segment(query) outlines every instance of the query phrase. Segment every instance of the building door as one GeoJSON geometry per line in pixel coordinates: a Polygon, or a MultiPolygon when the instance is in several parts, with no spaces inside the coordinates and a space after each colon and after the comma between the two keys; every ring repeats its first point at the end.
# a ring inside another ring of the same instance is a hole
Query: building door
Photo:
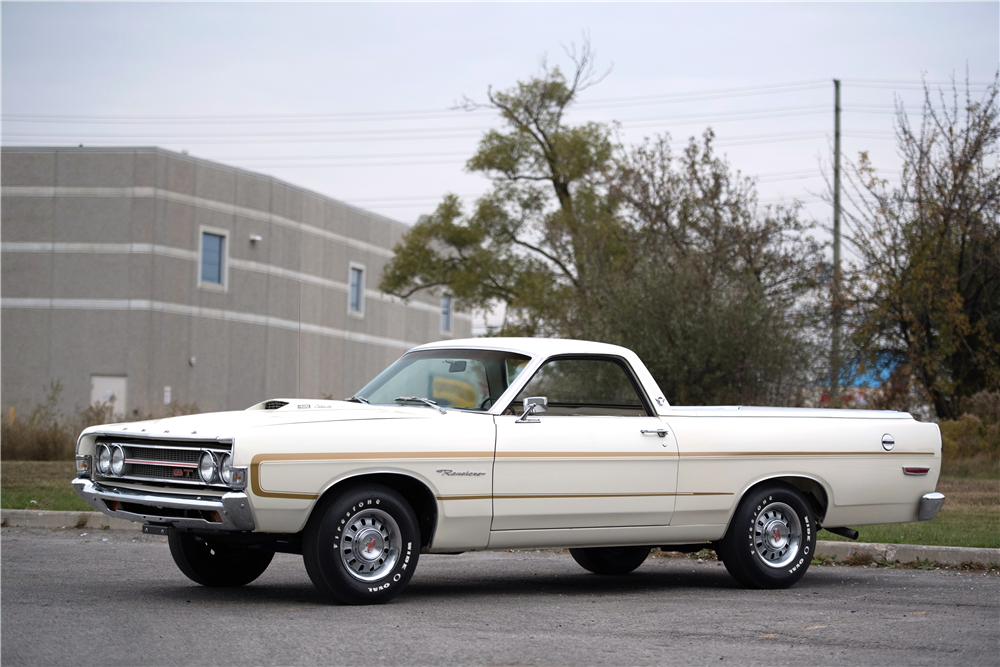
{"type": "Polygon", "coordinates": [[[90,404],[111,402],[114,397],[114,413],[127,414],[127,378],[123,376],[109,376],[91,375],[91,387],[90,404]]]}

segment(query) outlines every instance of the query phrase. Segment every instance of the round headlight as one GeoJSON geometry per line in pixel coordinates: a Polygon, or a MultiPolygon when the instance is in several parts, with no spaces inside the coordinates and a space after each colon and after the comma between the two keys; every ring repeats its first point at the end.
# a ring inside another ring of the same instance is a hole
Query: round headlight
{"type": "Polygon", "coordinates": [[[228,485],[232,483],[232,456],[229,454],[224,454],[219,465],[219,473],[222,481],[228,485]]]}
{"type": "Polygon", "coordinates": [[[199,467],[199,473],[201,478],[206,484],[210,483],[215,479],[217,470],[217,465],[215,457],[211,452],[204,452],[200,458],[199,467]]]}
{"type": "Polygon", "coordinates": [[[110,470],[116,476],[120,476],[124,473],[125,459],[125,455],[122,446],[115,446],[111,454],[110,470]]]}
{"type": "Polygon", "coordinates": [[[100,444],[97,448],[97,469],[101,474],[106,475],[110,473],[111,459],[111,450],[106,444],[100,444]]]}

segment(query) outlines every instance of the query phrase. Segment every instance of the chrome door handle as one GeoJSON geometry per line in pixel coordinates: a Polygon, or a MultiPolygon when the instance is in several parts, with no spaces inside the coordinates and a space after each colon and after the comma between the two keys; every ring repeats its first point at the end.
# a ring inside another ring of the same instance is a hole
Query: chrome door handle
{"type": "Polygon", "coordinates": [[[641,430],[641,434],[657,434],[660,438],[664,438],[668,435],[668,431],[665,429],[658,429],[654,430],[641,430]]]}

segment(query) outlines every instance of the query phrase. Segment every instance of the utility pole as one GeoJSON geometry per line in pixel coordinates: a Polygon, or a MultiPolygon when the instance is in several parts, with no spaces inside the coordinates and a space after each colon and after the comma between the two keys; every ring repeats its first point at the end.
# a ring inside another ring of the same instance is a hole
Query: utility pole
{"type": "Polygon", "coordinates": [[[840,94],[840,80],[834,78],[835,100],[834,168],[833,193],[833,278],[832,303],[832,328],[830,366],[830,400],[832,406],[839,406],[841,355],[840,331],[842,315],[841,288],[841,231],[840,216],[841,212],[840,195],[840,156],[841,152],[840,141],[840,117],[841,113],[840,94]]]}

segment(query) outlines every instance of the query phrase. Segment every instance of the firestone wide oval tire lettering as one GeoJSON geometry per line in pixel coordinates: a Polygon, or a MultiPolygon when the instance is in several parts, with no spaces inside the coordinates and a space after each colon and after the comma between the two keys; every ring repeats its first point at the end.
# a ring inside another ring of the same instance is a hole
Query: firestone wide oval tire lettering
{"type": "Polygon", "coordinates": [[[621,547],[574,548],[569,550],[571,555],[576,562],[585,569],[593,573],[601,575],[622,575],[630,573],[640,566],[647,558],[651,550],[650,546],[630,547],[621,547]]]}
{"type": "Polygon", "coordinates": [[[319,592],[340,602],[353,605],[378,604],[388,602],[406,587],[417,565],[420,548],[420,531],[413,509],[400,494],[383,485],[369,484],[347,489],[339,495],[325,499],[313,511],[303,536],[303,559],[308,574],[319,592]]]}
{"type": "Polygon", "coordinates": [[[189,533],[171,531],[168,535],[168,543],[171,554],[180,571],[193,581],[204,586],[213,587],[236,587],[245,585],[257,579],[268,567],[274,556],[272,552],[257,550],[240,545],[230,545],[211,538],[206,538],[189,533]]]}
{"type": "Polygon", "coordinates": [[[725,536],[717,544],[717,553],[732,576],[746,588],[773,589],[787,588],[798,582],[805,574],[815,553],[817,526],[813,509],[799,490],[785,483],[777,483],[758,488],[747,495],[738,506],[725,536]]]}

